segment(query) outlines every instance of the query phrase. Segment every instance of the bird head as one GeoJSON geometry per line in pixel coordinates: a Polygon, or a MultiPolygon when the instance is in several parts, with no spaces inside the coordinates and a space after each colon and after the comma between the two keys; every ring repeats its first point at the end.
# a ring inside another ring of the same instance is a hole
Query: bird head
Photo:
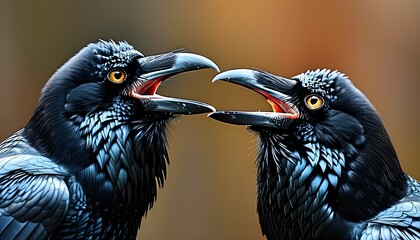
{"type": "Polygon", "coordinates": [[[32,145],[51,158],[61,162],[72,162],[77,166],[89,155],[84,148],[84,144],[80,139],[80,130],[77,125],[92,113],[113,109],[113,111],[125,115],[130,121],[147,119],[165,120],[175,115],[184,114],[196,114],[214,111],[213,107],[207,104],[196,101],[161,96],[155,93],[162,82],[172,76],[183,72],[207,68],[212,68],[219,71],[217,65],[210,60],[202,56],[190,53],[180,52],[171,52],[150,56],[145,56],[126,42],[100,41],[85,47],[57,70],[45,85],[40,95],[39,101],[32,117],[25,129],[25,134],[32,145]]]}
{"type": "Polygon", "coordinates": [[[254,112],[220,111],[209,114],[210,117],[220,121],[238,125],[245,125],[258,132],[267,130],[298,138],[305,142],[314,137],[323,144],[336,147],[340,146],[357,145],[365,141],[366,132],[375,125],[381,124],[378,114],[368,100],[350,81],[345,75],[337,71],[324,70],[308,71],[289,79],[261,71],[242,69],[237,69],[224,72],[216,76],[213,81],[221,80],[246,87],[264,96],[272,108],[273,112],[254,112]]]}
{"type": "Polygon", "coordinates": [[[161,96],[155,93],[163,81],[174,75],[188,71],[206,68],[212,68],[218,71],[218,67],[210,60],[202,56],[190,53],[172,52],[149,56],[145,56],[125,42],[118,43],[101,41],[94,44],[89,44],[59,69],[47,83],[41,95],[40,104],[49,104],[52,99],[66,102],[62,105],[68,113],[82,115],[107,106],[117,97],[125,101],[133,102],[140,114],[152,114],[165,113],[170,115],[177,114],[193,114],[214,111],[214,108],[207,104],[191,100],[178,99],[161,96]]]}
{"type": "MultiPolygon", "coordinates": [[[[260,161],[267,161],[266,153],[277,153],[281,155],[269,159],[289,159],[295,164],[299,161],[307,161],[313,167],[313,171],[325,176],[329,175],[326,169],[330,168],[338,180],[334,178],[329,180],[334,189],[332,191],[337,193],[337,208],[342,209],[349,218],[359,219],[371,216],[384,207],[401,198],[405,190],[405,177],[392,144],[378,113],[362,92],[357,89],[345,75],[339,72],[325,69],[306,72],[291,78],[280,77],[263,71],[240,69],[223,72],[217,75],[213,81],[221,80],[246,87],[264,96],[272,107],[273,112],[254,112],[220,111],[209,114],[211,118],[228,123],[248,126],[260,135],[260,161]],[[382,197],[384,193],[388,193],[386,197],[382,197]],[[261,148],[270,149],[262,151],[261,148]]],[[[280,166],[282,161],[277,164],[272,166],[280,166]]]]}

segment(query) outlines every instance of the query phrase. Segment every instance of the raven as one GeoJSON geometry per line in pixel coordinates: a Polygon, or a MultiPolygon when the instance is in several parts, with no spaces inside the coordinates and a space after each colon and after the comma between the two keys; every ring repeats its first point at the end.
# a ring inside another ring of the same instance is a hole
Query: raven
{"type": "Polygon", "coordinates": [[[264,71],[244,69],[235,69],[218,74],[213,81],[222,80],[243,86],[263,95],[272,107],[273,112],[251,112],[221,111],[209,114],[211,118],[224,122],[239,125],[246,125],[259,136],[259,149],[257,159],[257,210],[262,232],[269,240],[280,239],[331,239],[338,240],[420,239],[420,183],[404,173],[402,169],[388,134],[377,112],[369,101],[351,82],[343,73],[326,69],[305,72],[290,79],[274,75],[264,71]]]}
{"type": "Polygon", "coordinates": [[[166,164],[169,163],[166,142],[165,126],[172,117],[182,114],[196,114],[214,111],[213,106],[195,101],[165,97],[155,94],[162,81],[176,74],[196,69],[211,68],[219,71],[215,63],[200,55],[182,52],[171,52],[146,57],[126,42],[100,41],[86,46],[59,69],[55,73],[44,86],[34,113],[27,125],[0,144],[0,239],[135,239],[143,217],[152,206],[157,196],[157,186],[162,187],[166,174],[166,164]]]}

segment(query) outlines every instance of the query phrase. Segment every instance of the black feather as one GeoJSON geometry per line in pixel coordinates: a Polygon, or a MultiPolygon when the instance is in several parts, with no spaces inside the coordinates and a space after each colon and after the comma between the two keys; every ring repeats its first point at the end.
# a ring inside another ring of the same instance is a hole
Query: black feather
{"type": "MultiPolygon", "coordinates": [[[[143,217],[153,205],[157,197],[157,188],[162,187],[166,176],[166,166],[169,162],[166,144],[166,124],[174,115],[170,112],[146,112],[142,97],[130,96],[127,90],[135,91],[147,79],[142,79],[142,74],[171,68],[177,57],[175,53],[162,54],[157,57],[145,57],[126,42],[109,42],[101,41],[84,48],[66,63],[52,76],[43,89],[38,103],[32,117],[26,127],[0,144],[0,239],[135,239],[143,217]],[[116,69],[125,73],[125,77],[122,82],[113,82],[107,75],[116,69]],[[144,66],[139,59],[148,63],[144,66]]],[[[192,67],[181,66],[171,75],[184,71],[192,70],[192,67]]]]}
{"type": "MultiPolygon", "coordinates": [[[[367,239],[371,240],[388,239],[420,239],[420,183],[406,175],[401,168],[394,148],[379,115],[365,96],[341,73],[324,69],[322,70],[308,71],[295,77],[290,80],[264,72],[245,70],[234,70],[220,74],[221,78],[256,90],[272,102],[281,111],[266,115],[293,121],[289,126],[266,127],[258,122],[250,123],[251,129],[257,132],[260,138],[257,162],[257,209],[263,234],[270,240],[285,239],[295,240],[314,239],[367,239]],[[318,108],[310,108],[306,101],[309,96],[315,96],[323,101],[318,108]],[[298,118],[292,118],[288,109],[294,109],[299,113],[298,118]]],[[[219,112],[217,116],[225,114],[235,114],[235,112],[219,112]]],[[[246,116],[252,115],[249,111],[246,116]]]]}

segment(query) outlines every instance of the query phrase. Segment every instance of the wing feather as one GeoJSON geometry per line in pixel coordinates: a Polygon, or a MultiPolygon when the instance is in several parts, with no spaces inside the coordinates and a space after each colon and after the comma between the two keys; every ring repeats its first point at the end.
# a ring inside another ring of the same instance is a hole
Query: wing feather
{"type": "Polygon", "coordinates": [[[409,177],[408,177],[409,191],[407,197],[406,197],[398,203],[381,212],[371,220],[369,220],[366,229],[363,231],[361,239],[375,240],[394,239],[409,240],[420,239],[420,183],[409,177]]]}
{"type": "Polygon", "coordinates": [[[52,160],[43,156],[26,142],[23,136],[19,132],[0,144],[0,239],[46,239],[51,232],[59,225],[67,212],[69,201],[69,190],[66,183],[69,173],[62,167],[53,162],[52,160]]]}

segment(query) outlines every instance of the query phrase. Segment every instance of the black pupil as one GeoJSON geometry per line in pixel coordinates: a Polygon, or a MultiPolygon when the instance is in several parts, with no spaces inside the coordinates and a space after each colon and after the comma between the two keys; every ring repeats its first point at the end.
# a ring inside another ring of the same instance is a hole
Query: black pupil
{"type": "Polygon", "coordinates": [[[318,98],[316,97],[311,97],[310,102],[313,106],[314,105],[318,102],[318,98]]]}
{"type": "Polygon", "coordinates": [[[117,79],[121,79],[122,77],[122,73],[119,71],[115,71],[114,73],[114,77],[117,79]]]}

